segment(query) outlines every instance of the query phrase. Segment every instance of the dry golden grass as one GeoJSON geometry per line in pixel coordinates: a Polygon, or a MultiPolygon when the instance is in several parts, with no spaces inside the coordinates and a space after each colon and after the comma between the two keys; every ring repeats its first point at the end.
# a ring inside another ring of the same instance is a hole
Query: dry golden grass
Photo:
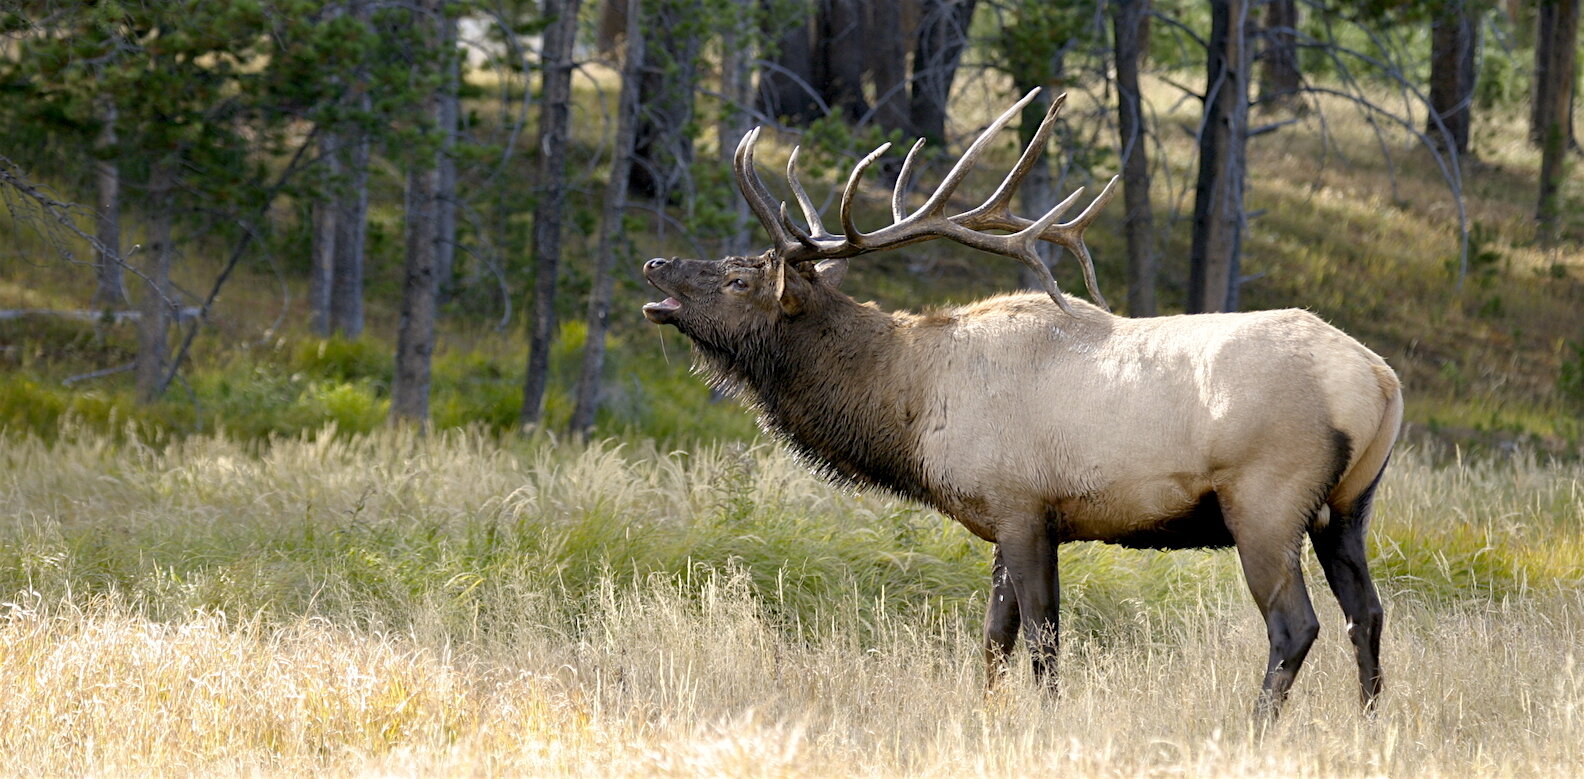
{"type": "Polygon", "coordinates": [[[1428,606],[1403,593],[1392,600],[1386,654],[1392,685],[1379,715],[1366,719],[1355,707],[1351,663],[1335,636],[1319,645],[1285,716],[1269,734],[1255,734],[1248,714],[1264,633],[1245,604],[1219,596],[1173,623],[1150,625],[1149,641],[1125,644],[1069,639],[1063,652],[1061,696],[1049,699],[1021,676],[991,698],[983,696],[972,635],[915,624],[883,622],[872,645],[861,646],[836,633],[814,641],[790,640],[767,621],[740,578],[712,576],[696,601],[662,584],[643,590],[607,589],[577,638],[528,614],[512,636],[487,649],[431,645],[413,635],[365,635],[314,619],[275,629],[205,613],[172,623],[152,622],[115,603],[8,605],[0,637],[0,744],[16,774],[157,772],[244,773],[827,776],[1219,775],[1574,776],[1584,769],[1584,671],[1576,654],[1584,601],[1576,592],[1451,609],[1428,606]]]}
{"type": "Polygon", "coordinates": [[[822,485],[773,448],[714,448],[686,454],[449,434],[422,440],[388,434],[275,441],[256,451],[215,437],[155,448],[70,433],[54,442],[0,435],[0,548],[8,582],[0,611],[0,750],[12,775],[64,774],[946,776],[1076,775],[1573,776],[1584,770],[1584,676],[1578,638],[1584,628],[1584,466],[1523,460],[1439,463],[1414,450],[1400,452],[1380,495],[1372,562],[1387,599],[1387,694],[1376,718],[1361,715],[1340,613],[1309,566],[1323,631],[1279,724],[1259,735],[1250,716],[1266,640],[1230,552],[1152,553],[1081,544],[1063,548],[1066,626],[1058,697],[1036,690],[1023,666],[996,696],[983,695],[976,622],[988,549],[938,518],[877,496],[852,496],[822,485]]]}

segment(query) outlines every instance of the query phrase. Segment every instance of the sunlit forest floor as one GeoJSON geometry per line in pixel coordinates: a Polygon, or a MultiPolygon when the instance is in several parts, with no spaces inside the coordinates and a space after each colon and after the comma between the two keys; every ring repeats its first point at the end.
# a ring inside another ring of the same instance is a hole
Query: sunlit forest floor
{"type": "Polygon", "coordinates": [[[9,774],[196,773],[836,776],[1207,775],[1251,776],[1576,776],[1584,767],[1584,676],[1578,640],[1584,621],[1584,467],[1522,460],[1435,467],[1421,451],[1400,452],[1381,489],[1371,554],[1387,607],[1387,694],[1373,719],[1359,712],[1353,663],[1341,616],[1310,559],[1308,578],[1324,628],[1278,725],[1260,734],[1250,714],[1265,655],[1264,631],[1230,551],[1159,553],[1083,544],[1063,547],[1064,615],[1060,693],[1049,697],[1033,685],[1022,659],[1010,683],[986,698],[977,641],[989,549],[946,520],[897,501],[834,491],[772,447],[715,446],[684,453],[604,444],[585,447],[459,431],[418,439],[398,433],[279,440],[257,449],[206,436],[157,449],[68,430],[52,443],[15,434],[0,439],[0,631],[0,748],[9,774]]]}

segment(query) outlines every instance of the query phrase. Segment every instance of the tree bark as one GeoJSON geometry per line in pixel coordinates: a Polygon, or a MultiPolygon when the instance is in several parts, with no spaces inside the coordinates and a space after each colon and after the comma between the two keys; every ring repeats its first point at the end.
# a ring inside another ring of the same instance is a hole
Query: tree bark
{"type": "Polygon", "coordinates": [[[816,81],[827,105],[842,111],[848,122],[855,122],[868,115],[870,108],[863,91],[863,80],[868,58],[865,51],[870,35],[865,25],[865,12],[859,0],[820,0],[817,19],[819,56],[815,62],[816,81]]]}
{"type": "MultiPolygon", "coordinates": [[[[442,145],[430,157],[411,160],[408,176],[406,204],[406,260],[391,397],[390,421],[426,425],[428,417],[432,357],[436,340],[437,276],[440,242],[441,159],[448,155],[442,145]]],[[[436,58],[441,58],[447,71],[454,52],[443,48],[455,38],[455,19],[446,14],[446,0],[423,0],[413,14],[413,23],[424,45],[423,60],[414,67],[421,72],[436,58]]],[[[424,99],[424,110],[444,133],[446,95],[452,88],[448,77],[424,99]]]]}
{"type": "Polygon", "coordinates": [[[437,114],[442,141],[440,154],[437,159],[438,183],[435,208],[436,216],[436,244],[435,275],[439,299],[444,300],[449,296],[453,281],[457,240],[457,176],[456,147],[458,139],[460,116],[459,93],[461,82],[461,56],[457,50],[457,22],[450,18],[442,27],[440,49],[446,53],[446,78],[439,99],[437,114]]]}
{"type": "Polygon", "coordinates": [[[1579,0],[1540,0],[1536,9],[1535,70],[1529,137],[1532,143],[1544,149],[1553,127],[1560,127],[1563,149],[1574,147],[1576,138],[1571,118],[1576,86],[1576,46],[1579,15],[1579,0]]]}
{"type": "Polygon", "coordinates": [[[526,426],[539,424],[549,377],[549,356],[556,327],[555,302],[566,194],[566,163],[571,96],[570,87],[579,0],[546,0],[546,16],[552,20],[544,38],[541,115],[536,147],[540,152],[538,180],[542,196],[535,209],[533,233],[535,272],[532,331],[519,424],[526,426]]]}
{"type": "Polygon", "coordinates": [[[697,80],[697,60],[702,36],[688,22],[691,15],[703,12],[688,0],[659,0],[645,19],[657,40],[664,40],[669,45],[651,50],[640,85],[640,122],[637,129],[634,164],[629,177],[629,194],[665,203],[684,193],[689,184],[693,152],[692,137],[686,128],[692,120],[697,80]]]}
{"type": "Polygon", "coordinates": [[[866,68],[870,74],[874,88],[874,121],[887,131],[907,131],[909,118],[907,60],[908,44],[917,30],[910,30],[904,6],[917,4],[900,0],[892,1],[869,4],[869,28],[878,32],[863,41],[860,48],[867,56],[866,68]]]}
{"type": "Polygon", "coordinates": [[[1298,10],[1296,0],[1268,0],[1265,16],[1261,62],[1259,100],[1262,105],[1274,108],[1294,106],[1302,84],[1302,76],[1297,57],[1297,40],[1298,10]]]}
{"type": "Polygon", "coordinates": [[[574,408],[569,425],[570,433],[585,438],[593,429],[600,398],[613,284],[612,268],[618,248],[626,202],[626,192],[621,183],[631,165],[636,133],[638,106],[638,91],[645,55],[645,41],[638,11],[640,0],[629,0],[629,22],[625,35],[627,43],[623,67],[611,174],[604,191],[600,232],[595,257],[594,280],[586,313],[587,335],[582,358],[574,408]]]}
{"type": "MultiPolygon", "coordinates": [[[[371,141],[367,129],[351,126],[339,136],[342,140],[340,167],[345,181],[345,188],[338,198],[334,242],[335,260],[332,275],[330,329],[353,339],[360,337],[364,326],[363,300],[366,224],[368,205],[368,182],[371,141]]],[[[360,100],[366,107],[369,98],[365,93],[360,100]]]]}
{"type": "Polygon", "coordinates": [[[138,349],[134,362],[136,397],[144,405],[156,401],[162,393],[164,378],[169,362],[169,344],[168,329],[172,315],[170,274],[173,252],[173,196],[175,159],[161,159],[151,166],[149,184],[149,204],[151,209],[150,250],[144,254],[142,273],[146,278],[139,301],[138,349]]]}
{"type": "MultiPolygon", "coordinates": [[[[717,125],[717,144],[718,160],[723,170],[731,170],[736,147],[744,135],[752,129],[753,122],[750,110],[753,99],[753,31],[751,27],[752,11],[756,0],[733,0],[735,23],[727,25],[722,34],[721,92],[723,97],[723,105],[717,125]]],[[[746,201],[739,197],[732,197],[729,202],[733,213],[733,224],[721,247],[723,256],[744,254],[749,251],[749,211],[746,201]]],[[[618,154],[625,150],[630,153],[630,146],[616,148],[618,154]]]]}
{"type": "Polygon", "coordinates": [[[1199,135],[1199,163],[1193,223],[1188,311],[1192,313],[1236,310],[1242,234],[1244,225],[1244,198],[1248,105],[1248,54],[1245,35],[1248,7],[1246,0],[1211,0],[1212,32],[1208,43],[1207,92],[1203,122],[1199,135]]]}
{"type": "Polygon", "coordinates": [[[962,53],[967,44],[969,29],[977,0],[924,0],[913,64],[913,85],[910,97],[910,121],[914,133],[937,145],[945,144],[945,122],[951,89],[962,53]]]}
{"type": "Polygon", "coordinates": [[[1123,223],[1127,246],[1128,289],[1127,312],[1132,317],[1148,317],[1157,314],[1156,287],[1158,256],[1153,224],[1148,151],[1139,84],[1140,60],[1147,49],[1149,9],[1149,0],[1117,0],[1112,7],[1117,78],[1119,146],[1122,163],[1123,191],[1126,212],[1123,223]]]}
{"type": "MultiPolygon", "coordinates": [[[[334,220],[336,233],[334,243],[335,259],[332,273],[329,322],[331,330],[353,339],[360,337],[364,328],[364,307],[365,243],[367,226],[369,166],[372,142],[370,129],[358,122],[350,122],[336,132],[340,157],[338,162],[342,185],[337,191],[338,210],[334,220]]],[[[345,99],[348,109],[364,115],[372,109],[366,73],[356,73],[345,99]]],[[[365,0],[353,0],[345,12],[364,24],[369,24],[369,10],[365,0]]]]}
{"type": "Polygon", "coordinates": [[[1571,115],[1576,86],[1576,46],[1580,17],[1578,0],[1541,0],[1538,39],[1551,39],[1547,46],[1548,60],[1543,71],[1537,67],[1536,115],[1547,123],[1539,126],[1542,154],[1539,176],[1539,195],[1537,209],[1540,236],[1547,242],[1555,241],[1560,212],[1560,187],[1566,176],[1568,165],[1567,154],[1573,143],[1571,115]],[[1542,98],[1549,103],[1542,109],[1539,102],[1542,98]],[[1542,90],[1541,80],[1548,82],[1542,90]]]}
{"type": "Polygon", "coordinates": [[[1466,0],[1448,0],[1431,22],[1431,70],[1429,95],[1432,114],[1426,121],[1426,132],[1431,140],[1444,148],[1448,147],[1460,155],[1468,153],[1472,101],[1475,76],[1474,68],[1477,39],[1477,25],[1466,0]]]}
{"type": "Polygon", "coordinates": [[[120,169],[116,130],[117,108],[112,98],[107,95],[100,98],[98,112],[101,125],[95,144],[96,155],[94,164],[96,185],[96,237],[100,245],[114,254],[107,254],[96,249],[95,262],[97,288],[91,303],[98,308],[109,308],[126,302],[123,267],[120,246],[120,169]]]}
{"type": "Polygon", "coordinates": [[[332,130],[322,131],[319,139],[320,161],[319,190],[311,204],[312,217],[310,254],[311,260],[308,290],[309,317],[311,330],[316,336],[325,337],[331,333],[332,292],[337,258],[336,239],[338,232],[339,201],[334,192],[339,185],[341,156],[337,147],[341,140],[332,130]]]}
{"type": "Polygon", "coordinates": [[[769,63],[760,78],[758,104],[761,112],[793,125],[803,125],[822,114],[814,85],[814,70],[810,34],[812,9],[806,0],[801,1],[790,18],[772,12],[785,6],[776,0],[761,0],[767,37],[775,41],[773,49],[769,54],[769,63]]]}

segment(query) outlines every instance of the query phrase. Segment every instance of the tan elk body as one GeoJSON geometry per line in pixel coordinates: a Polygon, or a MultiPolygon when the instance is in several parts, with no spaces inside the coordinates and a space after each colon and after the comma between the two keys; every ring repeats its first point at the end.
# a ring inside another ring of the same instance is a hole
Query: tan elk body
{"type": "Polygon", "coordinates": [[[1307,533],[1348,619],[1366,705],[1378,695],[1381,607],[1369,577],[1363,541],[1373,491],[1397,436],[1403,406],[1396,376],[1379,356],[1313,315],[1299,310],[1127,319],[1061,293],[1046,273],[1046,294],[1011,295],[921,315],[861,305],[837,289],[850,256],[941,236],[1033,262],[1033,240],[1061,242],[1088,264],[1080,234],[1109,197],[1110,187],[1076,220],[1058,225],[1052,213],[1033,221],[1009,215],[1005,203],[1049,130],[1059,99],[1033,145],[988,203],[963,215],[944,216],[945,202],[988,138],[1022,107],[1020,102],[990,126],[923,207],[907,216],[900,205],[912,154],[893,201],[894,225],[866,235],[851,225],[850,204],[859,176],[874,154],[855,169],[842,200],[843,235],[826,233],[791,169],[789,179],[811,227],[805,231],[772,207],[752,165],[753,135],[738,149],[738,183],[778,245],[761,257],[707,261],[654,259],[645,264],[645,276],[669,298],[644,308],[651,321],[675,326],[690,338],[710,375],[757,406],[764,424],[813,464],[839,479],[889,490],[938,508],[996,547],[996,561],[985,625],[989,681],[993,684],[1020,628],[1028,636],[1037,675],[1052,679],[1059,594],[1055,548],[1064,541],[1091,540],[1165,549],[1236,545],[1252,595],[1266,619],[1271,646],[1260,706],[1274,713],[1319,631],[1297,559],[1307,533]]]}

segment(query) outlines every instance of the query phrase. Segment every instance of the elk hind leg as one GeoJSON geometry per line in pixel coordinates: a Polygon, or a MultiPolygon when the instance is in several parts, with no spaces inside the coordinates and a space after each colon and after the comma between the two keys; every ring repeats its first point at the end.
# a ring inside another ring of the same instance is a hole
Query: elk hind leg
{"type": "Polygon", "coordinates": [[[1264,618],[1269,642],[1268,663],[1255,713],[1266,720],[1276,717],[1319,631],[1319,624],[1306,590],[1298,557],[1303,531],[1298,523],[1281,521],[1280,515],[1255,527],[1251,521],[1255,516],[1227,516],[1235,538],[1247,585],[1264,618]]]}
{"type": "Polygon", "coordinates": [[[1347,633],[1355,648],[1360,686],[1361,703],[1367,711],[1372,710],[1383,686],[1380,664],[1380,646],[1384,617],[1382,605],[1369,573],[1365,548],[1365,534],[1374,488],[1374,484],[1346,510],[1333,508],[1333,518],[1327,526],[1311,533],[1314,548],[1327,580],[1347,619],[1347,633]]]}

